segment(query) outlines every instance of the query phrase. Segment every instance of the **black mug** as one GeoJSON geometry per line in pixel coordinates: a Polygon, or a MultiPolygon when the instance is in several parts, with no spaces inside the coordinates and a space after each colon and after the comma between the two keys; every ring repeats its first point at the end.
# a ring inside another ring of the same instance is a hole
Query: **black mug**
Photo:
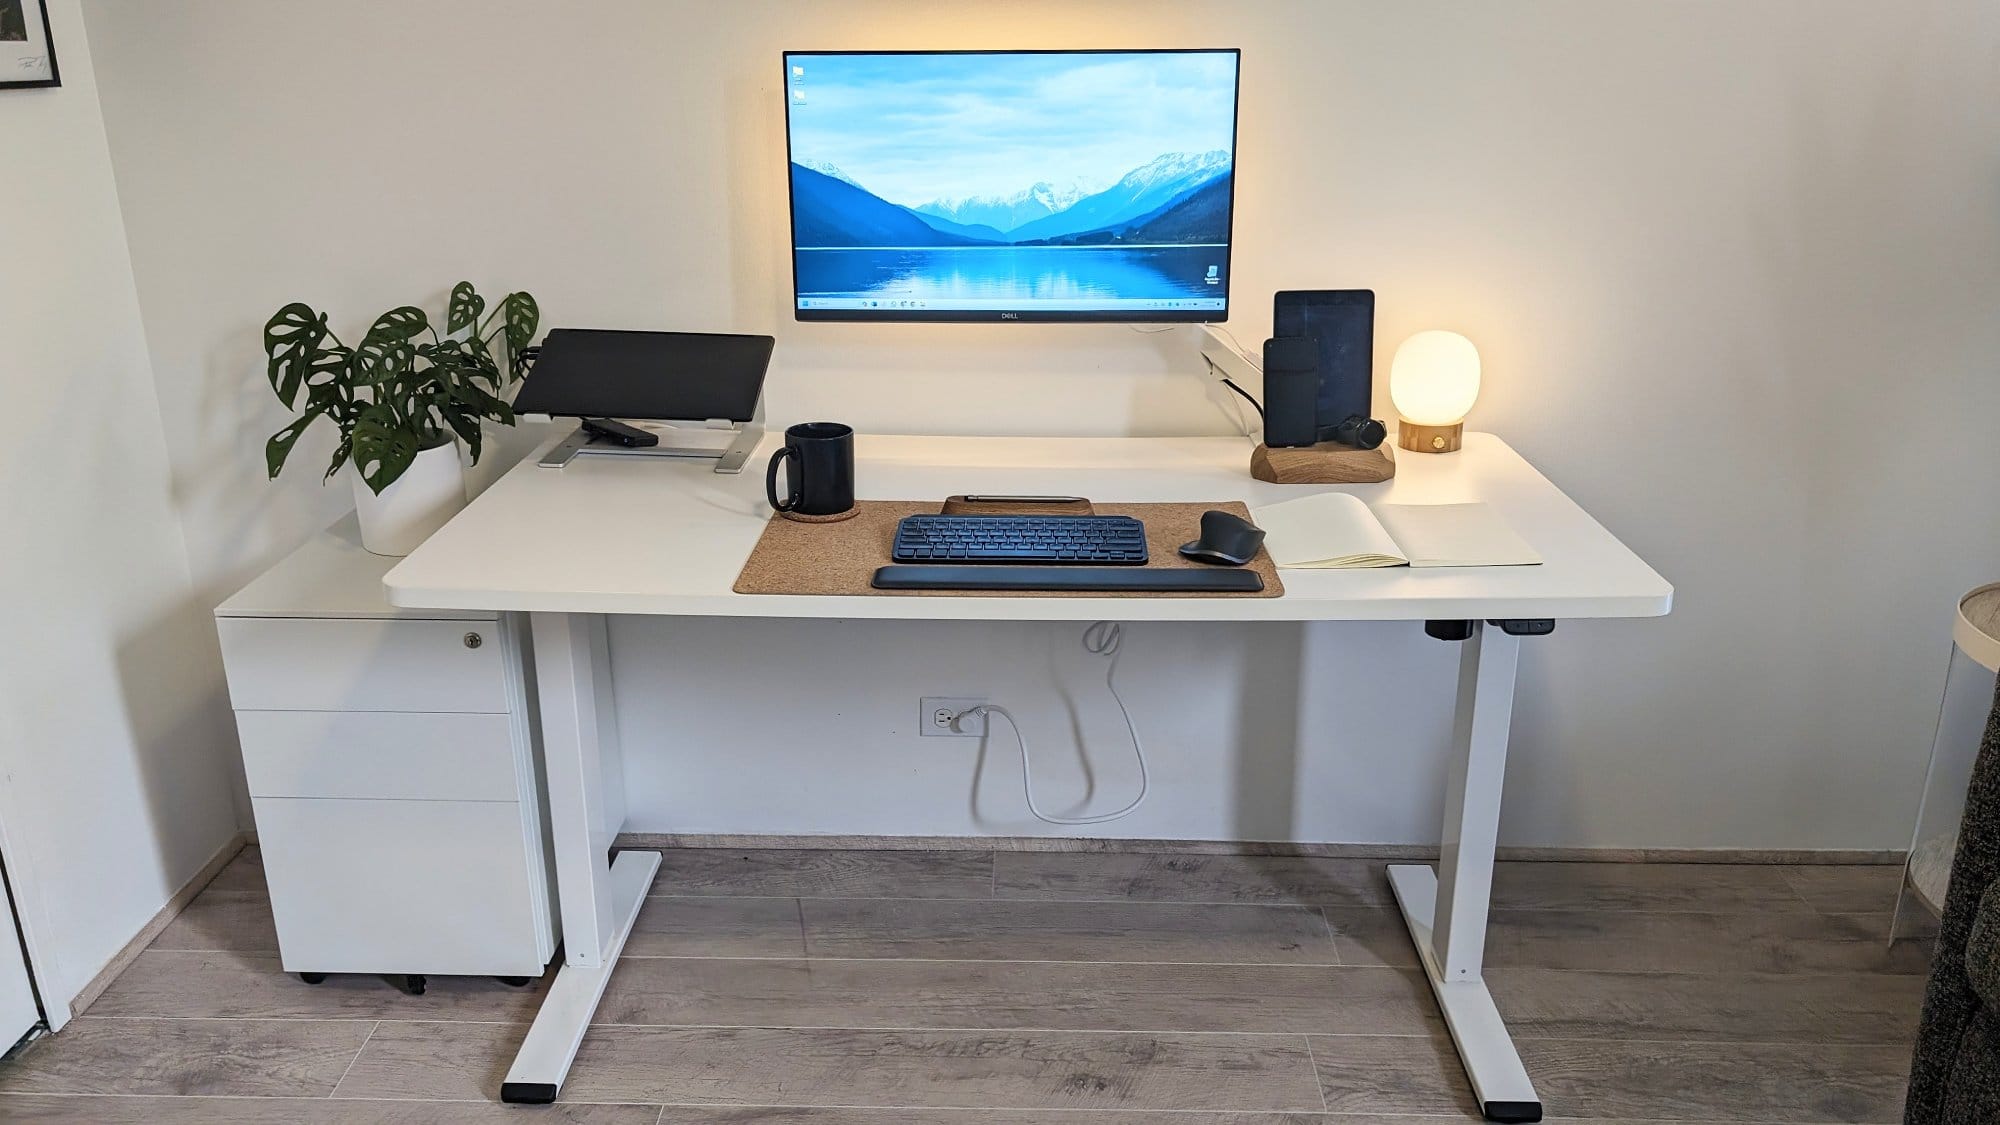
{"type": "Polygon", "coordinates": [[[773,453],[767,468],[767,499],[775,510],[813,516],[830,516],[846,512],[854,506],[854,430],[848,425],[830,422],[811,422],[790,426],[785,433],[785,445],[773,453]],[[792,463],[788,473],[789,493],[781,499],[776,488],[780,465],[789,459],[792,463]]]}

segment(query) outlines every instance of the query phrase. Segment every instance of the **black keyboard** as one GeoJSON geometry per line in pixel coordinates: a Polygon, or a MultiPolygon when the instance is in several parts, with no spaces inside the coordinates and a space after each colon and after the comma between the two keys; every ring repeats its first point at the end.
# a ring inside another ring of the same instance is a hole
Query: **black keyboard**
{"type": "Polygon", "coordinates": [[[872,583],[878,589],[1001,591],[1187,592],[1256,592],[1265,588],[1261,576],[1254,571],[1227,569],[1103,569],[1045,566],[896,565],[878,568],[872,583]]]}
{"type": "Polygon", "coordinates": [[[949,563],[982,564],[1010,563],[1142,565],[1149,560],[1143,522],[1130,516],[913,515],[904,517],[898,524],[892,557],[898,563],[949,563]]]}

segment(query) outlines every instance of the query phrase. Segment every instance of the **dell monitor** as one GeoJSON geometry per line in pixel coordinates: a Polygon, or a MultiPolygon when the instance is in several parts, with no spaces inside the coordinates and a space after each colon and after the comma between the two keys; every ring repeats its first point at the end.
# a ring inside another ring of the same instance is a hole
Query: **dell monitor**
{"type": "Polygon", "coordinates": [[[797,52],[784,55],[795,316],[800,320],[939,321],[1222,321],[1228,308],[1239,52],[1219,49],[1107,51],[797,52]]]}

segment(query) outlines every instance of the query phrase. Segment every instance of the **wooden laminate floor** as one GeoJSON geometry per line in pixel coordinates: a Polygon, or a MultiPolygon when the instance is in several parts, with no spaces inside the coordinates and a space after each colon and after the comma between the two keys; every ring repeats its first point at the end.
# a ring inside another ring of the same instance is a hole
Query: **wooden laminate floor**
{"type": "MultiPolygon", "coordinates": [[[[497,1086],[548,982],[517,990],[490,980],[433,978],[426,996],[406,996],[380,978],[336,977],[314,988],[281,973],[259,859],[253,848],[237,859],[79,1019],[0,1067],[0,1121],[449,1125],[538,1121],[608,1125],[1408,1125],[1476,1119],[1465,1083],[1376,861],[1171,854],[680,850],[667,857],[557,1107],[497,1106],[497,1086]]],[[[1554,1121],[1611,1125],[1647,1122],[1896,1123],[1928,958],[1922,942],[1885,945],[1898,868],[1552,863],[1500,865],[1487,976],[1554,1121]]]]}

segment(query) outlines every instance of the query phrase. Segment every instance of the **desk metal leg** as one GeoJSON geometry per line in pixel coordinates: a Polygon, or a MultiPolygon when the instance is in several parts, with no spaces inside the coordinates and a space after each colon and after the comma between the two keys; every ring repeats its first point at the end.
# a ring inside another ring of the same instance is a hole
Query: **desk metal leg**
{"type": "Polygon", "coordinates": [[[606,626],[602,616],[534,613],[531,618],[552,845],[563,934],[564,961],[504,1082],[500,1097],[507,1102],[546,1103],[555,1100],[662,859],[658,852],[627,851],[610,860],[609,848],[624,820],[623,779],[613,711],[606,626]]]}
{"type": "Polygon", "coordinates": [[[1390,882],[1485,1117],[1500,1122],[1539,1122],[1543,1109],[1481,975],[1519,641],[1496,624],[1479,622],[1462,644],[1453,750],[1446,799],[1441,857],[1438,866],[1393,865],[1388,868],[1390,882]]]}

